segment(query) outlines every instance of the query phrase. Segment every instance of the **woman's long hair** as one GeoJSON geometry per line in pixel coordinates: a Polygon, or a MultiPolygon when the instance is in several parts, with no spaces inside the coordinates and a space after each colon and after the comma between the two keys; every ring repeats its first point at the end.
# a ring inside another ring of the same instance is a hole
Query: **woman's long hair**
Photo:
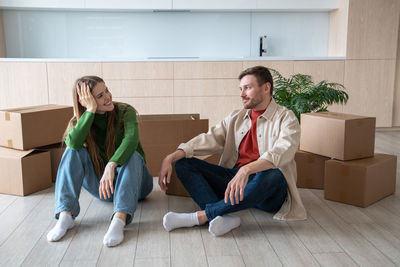
{"type": "MultiPolygon", "coordinates": [[[[73,101],[74,117],[70,121],[66,130],[64,134],[64,141],[70,130],[70,129],[74,127],[79,119],[86,110],[79,102],[79,97],[77,91],[77,86],[81,86],[82,83],[85,83],[89,88],[91,93],[95,87],[99,83],[104,83],[104,80],[102,78],[95,76],[85,76],[76,80],[73,89],[73,101]]],[[[96,135],[95,131],[92,126],[87,137],[84,144],[88,151],[93,163],[94,169],[100,180],[102,176],[104,171],[105,166],[99,152],[99,149],[96,143],[96,135]]],[[[116,131],[118,108],[117,103],[113,101],[114,105],[114,109],[107,113],[108,118],[107,123],[106,133],[105,146],[106,153],[108,158],[112,157],[115,151],[115,139],[116,131]]]]}

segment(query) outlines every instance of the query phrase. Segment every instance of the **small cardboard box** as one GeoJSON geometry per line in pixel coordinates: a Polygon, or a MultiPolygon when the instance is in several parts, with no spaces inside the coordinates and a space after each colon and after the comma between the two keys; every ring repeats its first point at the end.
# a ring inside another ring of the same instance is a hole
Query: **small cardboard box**
{"type": "Polygon", "coordinates": [[[341,160],[350,160],[374,156],[375,134],[375,125],[376,119],[372,117],[366,117],[355,115],[331,112],[322,112],[318,113],[311,113],[301,114],[301,127],[300,150],[306,151],[316,154],[341,160]]]}
{"type": "Polygon", "coordinates": [[[52,145],[46,146],[45,146],[38,148],[41,150],[48,151],[50,152],[51,162],[51,168],[52,178],[52,182],[55,182],[56,180],[58,169],[61,159],[66,147],[65,148],[65,144],[61,143],[52,145]]]}
{"type": "Polygon", "coordinates": [[[395,192],[396,182],[396,177],[397,157],[393,155],[379,154],[375,154],[374,157],[350,161],[326,160],[325,171],[325,184],[324,182],[325,198],[327,199],[362,207],[366,207],[379,200],[395,192]]]}
{"type": "Polygon", "coordinates": [[[295,158],[297,170],[297,187],[301,188],[324,189],[324,179],[325,165],[325,161],[330,159],[330,158],[311,153],[299,150],[295,153],[295,158]]]}
{"type": "Polygon", "coordinates": [[[51,186],[51,174],[50,151],[32,150],[24,151],[0,147],[0,193],[23,196],[42,190],[51,186]]]}
{"type": "Polygon", "coordinates": [[[0,127],[1,131],[0,136],[0,146],[2,146],[17,149],[26,150],[42,146],[58,143],[62,141],[62,138],[68,124],[73,115],[73,108],[69,106],[51,105],[44,105],[40,106],[28,107],[3,110],[0,111],[0,127]]]}
{"type": "Polygon", "coordinates": [[[139,119],[139,132],[140,140],[144,150],[146,158],[146,165],[152,176],[157,176],[161,166],[161,163],[165,156],[175,151],[180,143],[186,142],[197,135],[208,131],[208,119],[200,119],[199,114],[169,114],[167,115],[141,115],[139,119]]]}
{"type": "MultiPolygon", "coordinates": [[[[167,183],[168,190],[167,188],[166,194],[171,195],[181,196],[190,197],[189,193],[186,190],[183,186],[176,174],[174,166],[173,167],[173,171],[171,177],[170,183],[168,185],[167,183]]],[[[222,155],[218,154],[214,154],[216,155],[196,157],[197,158],[204,160],[209,163],[211,163],[217,165],[219,164],[220,156],[222,155]]]]}

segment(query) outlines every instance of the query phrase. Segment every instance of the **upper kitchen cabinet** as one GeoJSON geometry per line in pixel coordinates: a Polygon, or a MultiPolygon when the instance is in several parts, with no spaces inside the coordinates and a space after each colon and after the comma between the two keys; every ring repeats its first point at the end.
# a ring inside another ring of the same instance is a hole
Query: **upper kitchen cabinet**
{"type": "Polygon", "coordinates": [[[195,0],[173,0],[173,9],[198,10],[224,10],[247,11],[262,11],[266,12],[271,11],[283,11],[287,12],[296,11],[328,11],[339,8],[338,0],[323,0],[325,1],[317,0],[216,0],[205,0],[201,1],[195,0]]]}
{"type": "Polygon", "coordinates": [[[0,0],[0,8],[11,9],[58,9],[101,10],[163,10],[168,9],[169,11],[172,7],[172,0],[116,0],[112,1],[106,0],[40,0],[36,1],[26,0],[0,0]]]}
{"type": "Polygon", "coordinates": [[[111,9],[118,10],[170,10],[172,7],[172,0],[145,0],[147,1],[139,0],[112,0],[114,1],[106,0],[85,0],[85,8],[90,9],[98,9],[107,10],[111,9]]]}
{"type": "Polygon", "coordinates": [[[35,1],[27,0],[0,0],[0,8],[20,8],[24,9],[29,8],[52,8],[50,9],[57,8],[63,9],[78,8],[84,8],[85,2],[85,0],[39,0],[35,1]]]}
{"type": "Polygon", "coordinates": [[[205,0],[201,1],[195,0],[173,0],[173,9],[180,10],[248,10],[252,10],[256,9],[256,4],[257,0],[205,0]]]}
{"type": "Polygon", "coordinates": [[[256,0],[256,9],[263,11],[330,11],[339,8],[339,0],[256,0]]]}
{"type": "Polygon", "coordinates": [[[26,0],[0,0],[0,8],[6,8],[13,9],[17,8],[28,9],[32,8],[51,9],[77,9],[100,10],[178,10],[227,11],[281,11],[285,12],[298,11],[330,11],[339,7],[338,0],[201,0],[145,0],[116,0],[112,1],[106,0],[40,0],[36,1],[26,0]]]}

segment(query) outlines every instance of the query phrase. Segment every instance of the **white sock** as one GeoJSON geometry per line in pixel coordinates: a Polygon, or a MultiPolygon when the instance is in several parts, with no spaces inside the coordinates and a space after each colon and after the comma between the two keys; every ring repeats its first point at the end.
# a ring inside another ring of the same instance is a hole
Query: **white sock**
{"type": "Polygon", "coordinates": [[[59,240],[66,234],[67,230],[68,230],[74,227],[74,221],[71,215],[64,213],[60,213],[59,218],[55,226],[51,229],[47,235],[47,240],[50,241],[57,241],[59,240]]]}
{"type": "Polygon", "coordinates": [[[125,222],[122,220],[118,218],[114,217],[111,222],[107,232],[105,235],[103,240],[103,244],[109,247],[111,247],[115,246],[119,244],[123,241],[124,236],[123,231],[125,226],[125,222]]]}
{"type": "Polygon", "coordinates": [[[231,215],[224,215],[222,216],[218,216],[212,220],[209,224],[209,231],[212,235],[216,236],[220,236],[225,234],[232,230],[240,225],[240,217],[231,215]]]}
{"type": "Polygon", "coordinates": [[[163,216],[163,225],[166,231],[171,231],[177,228],[186,227],[191,227],[199,224],[197,213],[198,212],[190,213],[181,213],[169,212],[163,216]]]}

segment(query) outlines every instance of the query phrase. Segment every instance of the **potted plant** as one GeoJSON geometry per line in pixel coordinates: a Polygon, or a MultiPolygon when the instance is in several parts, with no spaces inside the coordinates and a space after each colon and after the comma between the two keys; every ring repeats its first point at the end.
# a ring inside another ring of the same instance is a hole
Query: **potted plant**
{"type": "Polygon", "coordinates": [[[349,97],[345,90],[344,86],[338,83],[328,82],[324,80],[316,84],[312,80],[311,75],[299,74],[295,74],[288,78],[283,77],[279,72],[273,69],[270,69],[274,82],[273,97],[278,104],[286,107],[294,112],[300,122],[300,114],[302,113],[327,111],[328,105],[335,103],[345,104],[349,97]]]}

